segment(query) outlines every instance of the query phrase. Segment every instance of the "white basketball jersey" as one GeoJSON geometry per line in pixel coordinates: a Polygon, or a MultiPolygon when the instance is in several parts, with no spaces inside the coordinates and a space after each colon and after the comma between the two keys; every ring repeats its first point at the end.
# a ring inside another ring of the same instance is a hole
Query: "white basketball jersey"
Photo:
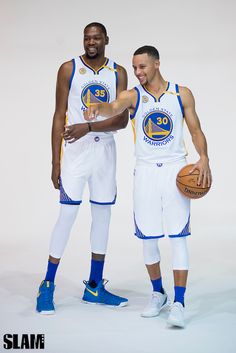
{"type": "MultiPolygon", "coordinates": [[[[116,67],[116,63],[111,60],[106,58],[104,64],[97,70],[95,70],[86,63],[81,56],[80,57],[73,59],[73,70],[70,82],[70,89],[68,99],[68,109],[67,113],[68,125],[80,123],[85,123],[83,113],[91,104],[96,103],[111,102],[116,99],[116,93],[118,78],[116,67]]],[[[89,134],[103,135],[108,133],[101,132],[91,133],[89,134]]],[[[98,116],[96,120],[104,120],[105,118],[98,116]]]]}
{"type": "Polygon", "coordinates": [[[130,116],[135,137],[135,152],[137,159],[153,163],[160,163],[176,161],[185,157],[187,155],[183,139],[183,108],[179,92],[179,85],[168,82],[165,92],[158,99],[142,85],[140,85],[134,88],[137,92],[138,98],[134,114],[130,116]]]}

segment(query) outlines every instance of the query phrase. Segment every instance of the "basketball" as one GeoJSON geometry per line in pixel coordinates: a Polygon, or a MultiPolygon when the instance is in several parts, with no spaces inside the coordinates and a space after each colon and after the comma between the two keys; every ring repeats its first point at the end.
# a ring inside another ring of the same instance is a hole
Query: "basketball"
{"type": "Polygon", "coordinates": [[[191,199],[196,199],[201,198],[207,194],[210,188],[210,187],[207,186],[203,188],[201,185],[197,185],[198,178],[199,174],[199,170],[195,170],[192,174],[189,174],[189,171],[193,168],[193,164],[189,164],[189,165],[184,166],[179,172],[177,176],[176,181],[177,186],[182,194],[191,199]]]}

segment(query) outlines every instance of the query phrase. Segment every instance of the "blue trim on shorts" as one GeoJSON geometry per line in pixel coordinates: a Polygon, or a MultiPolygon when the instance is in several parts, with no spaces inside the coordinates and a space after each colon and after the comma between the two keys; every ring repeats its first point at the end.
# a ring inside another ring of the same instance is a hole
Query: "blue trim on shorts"
{"type": "Polygon", "coordinates": [[[103,205],[112,205],[116,203],[116,199],[117,195],[115,195],[115,197],[113,201],[111,202],[99,202],[92,200],[90,200],[90,203],[94,204],[103,205]]]}
{"type": "Polygon", "coordinates": [[[154,239],[163,238],[164,236],[165,235],[157,236],[145,236],[145,235],[142,237],[138,235],[135,233],[134,234],[135,236],[140,239],[145,240],[154,239]]]}
{"type": "Polygon", "coordinates": [[[169,235],[169,238],[175,238],[186,237],[192,234],[190,233],[186,233],[188,234],[180,235],[169,235]]]}
{"type": "Polygon", "coordinates": [[[146,240],[149,239],[161,238],[164,237],[164,234],[159,236],[148,236],[144,235],[138,227],[134,216],[135,230],[135,231],[134,235],[138,237],[140,239],[146,240]]]}
{"type": "Polygon", "coordinates": [[[185,226],[182,231],[178,234],[174,235],[169,235],[170,238],[183,237],[191,235],[190,228],[190,216],[189,214],[188,220],[185,226]]]}
{"type": "Polygon", "coordinates": [[[140,98],[140,93],[138,88],[136,87],[133,88],[137,91],[138,96],[135,109],[133,114],[130,114],[130,119],[132,120],[134,118],[139,106],[140,98]]]}
{"type": "Polygon", "coordinates": [[[61,177],[59,178],[60,190],[60,203],[63,204],[80,205],[82,201],[83,200],[80,200],[76,201],[71,199],[66,193],[63,186],[61,177]]]}
{"type": "Polygon", "coordinates": [[[179,103],[182,113],[183,117],[184,117],[184,110],[183,106],[179,91],[179,87],[177,83],[175,86],[176,92],[177,93],[180,95],[177,96],[179,103]]]}
{"type": "Polygon", "coordinates": [[[80,205],[82,203],[82,199],[81,201],[74,201],[70,200],[72,201],[60,201],[61,204],[76,205],[80,205]]]}
{"type": "Polygon", "coordinates": [[[72,82],[75,72],[75,65],[76,67],[75,63],[75,59],[72,59],[73,67],[72,73],[70,78],[69,85],[69,90],[70,90],[72,82]]]}

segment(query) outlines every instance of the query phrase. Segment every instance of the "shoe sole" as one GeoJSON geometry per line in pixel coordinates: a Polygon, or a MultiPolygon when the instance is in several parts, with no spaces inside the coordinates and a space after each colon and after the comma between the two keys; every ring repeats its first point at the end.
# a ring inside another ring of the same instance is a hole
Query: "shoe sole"
{"type": "Polygon", "coordinates": [[[55,310],[49,311],[40,311],[40,312],[36,310],[37,313],[41,315],[54,315],[55,314],[55,310]]]}
{"type": "Polygon", "coordinates": [[[185,328],[185,324],[183,323],[178,322],[178,321],[173,318],[168,318],[167,323],[167,325],[175,327],[184,328],[185,328]]]}
{"type": "Polygon", "coordinates": [[[99,303],[86,301],[82,299],[82,303],[86,304],[97,305],[103,305],[109,307],[124,307],[128,305],[128,302],[123,302],[118,305],[111,305],[104,303],[99,303]]]}
{"type": "Polygon", "coordinates": [[[170,305],[169,300],[170,299],[166,298],[166,301],[160,309],[158,313],[154,315],[146,315],[142,313],[140,315],[141,317],[146,318],[150,318],[159,316],[160,312],[165,308],[170,305]]]}

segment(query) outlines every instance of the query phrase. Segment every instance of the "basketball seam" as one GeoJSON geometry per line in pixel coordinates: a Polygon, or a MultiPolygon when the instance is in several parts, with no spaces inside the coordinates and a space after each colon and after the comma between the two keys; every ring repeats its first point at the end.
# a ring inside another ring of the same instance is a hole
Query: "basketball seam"
{"type": "Polygon", "coordinates": [[[200,189],[207,189],[211,188],[207,186],[203,188],[204,187],[198,186],[192,186],[184,184],[177,180],[178,183],[186,187],[200,189]]]}
{"type": "Polygon", "coordinates": [[[192,176],[197,175],[198,177],[199,173],[197,174],[193,173],[195,174],[190,173],[192,174],[180,175],[182,176],[178,175],[176,176],[180,178],[187,176],[192,176]]]}

